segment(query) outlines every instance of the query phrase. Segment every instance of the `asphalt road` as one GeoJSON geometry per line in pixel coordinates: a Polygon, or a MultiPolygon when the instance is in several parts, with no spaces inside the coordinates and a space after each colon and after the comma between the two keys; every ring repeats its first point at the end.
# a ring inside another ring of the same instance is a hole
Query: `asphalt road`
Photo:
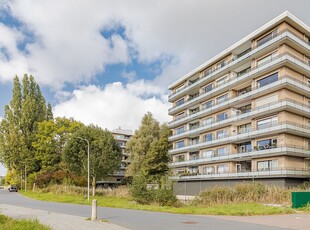
{"type": "MultiPolygon", "coordinates": [[[[124,209],[98,207],[98,218],[107,220],[112,223],[134,230],[171,230],[175,229],[180,230],[198,229],[200,230],[204,229],[213,230],[283,230],[289,228],[283,228],[268,226],[263,223],[257,224],[226,220],[219,218],[207,216],[187,215],[172,214],[155,212],[124,209]]],[[[61,203],[40,201],[24,197],[17,193],[11,193],[6,189],[0,189],[0,204],[6,204],[34,209],[60,213],[84,217],[86,218],[91,216],[91,206],[68,204],[61,203]]]]}

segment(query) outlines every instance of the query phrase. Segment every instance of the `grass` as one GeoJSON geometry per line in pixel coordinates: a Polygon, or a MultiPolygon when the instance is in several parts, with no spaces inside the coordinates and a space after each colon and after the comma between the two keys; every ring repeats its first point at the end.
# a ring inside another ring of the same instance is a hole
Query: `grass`
{"type": "Polygon", "coordinates": [[[4,215],[0,214],[0,229],[13,230],[51,230],[53,229],[49,227],[41,224],[37,220],[15,219],[8,217],[4,215]]]}
{"type": "MultiPolygon", "coordinates": [[[[226,215],[239,216],[260,215],[285,214],[297,213],[294,209],[286,207],[278,207],[266,206],[262,204],[256,203],[248,203],[250,202],[239,203],[211,205],[205,206],[189,204],[187,205],[180,205],[180,207],[163,206],[155,205],[157,204],[145,205],[139,204],[125,197],[110,196],[104,195],[99,196],[91,197],[91,199],[96,199],[98,206],[117,208],[133,209],[138,210],[142,210],[173,213],[180,214],[188,214],[211,215],[226,215]]],[[[89,205],[86,198],[82,195],[62,194],[57,194],[50,192],[38,192],[40,191],[33,192],[29,191],[25,192],[21,191],[21,193],[27,197],[45,201],[80,204],[85,205],[89,205]]],[[[310,211],[309,208],[299,211],[306,212],[310,211]]]]}

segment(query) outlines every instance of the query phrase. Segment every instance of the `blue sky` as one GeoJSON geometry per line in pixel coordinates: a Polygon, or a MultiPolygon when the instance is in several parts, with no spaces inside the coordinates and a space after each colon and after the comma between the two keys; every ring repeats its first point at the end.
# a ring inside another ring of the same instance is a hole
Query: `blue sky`
{"type": "Polygon", "coordinates": [[[138,0],[120,1],[109,1],[95,0],[87,2],[81,0],[67,1],[0,0],[0,120],[4,113],[3,108],[11,99],[12,78],[16,75],[22,77],[24,73],[32,74],[40,85],[46,100],[52,103],[54,115],[72,117],[87,124],[94,123],[110,130],[120,126],[126,129],[137,129],[142,116],[150,110],[160,122],[170,121],[167,111],[170,105],[167,101],[168,85],[272,19],[287,10],[310,26],[310,1],[306,0],[252,0],[198,0],[194,2],[189,0],[153,1],[138,0]]]}

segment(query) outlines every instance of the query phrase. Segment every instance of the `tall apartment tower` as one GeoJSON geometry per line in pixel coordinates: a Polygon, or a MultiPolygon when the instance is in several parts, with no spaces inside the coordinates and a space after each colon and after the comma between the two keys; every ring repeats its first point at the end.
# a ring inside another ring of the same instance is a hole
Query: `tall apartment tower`
{"type": "Polygon", "coordinates": [[[111,132],[113,134],[114,138],[118,143],[121,148],[122,152],[122,162],[120,167],[119,170],[114,173],[113,176],[116,181],[122,181],[124,178],[126,169],[129,163],[129,156],[127,152],[126,151],[126,145],[128,141],[133,134],[134,133],[130,130],[126,130],[119,128],[120,129],[116,129],[111,132]]]}
{"type": "Polygon", "coordinates": [[[279,16],[170,85],[169,101],[173,104],[168,113],[174,118],[169,124],[174,133],[169,139],[173,144],[173,149],[169,151],[173,161],[170,165],[174,174],[175,186],[175,192],[180,195],[196,195],[206,188],[218,185],[231,185],[246,181],[254,181],[282,186],[292,186],[302,183],[310,178],[309,164],[310,154],[310,44],[310,28],[289,12],[285,12],[279,16]]]}

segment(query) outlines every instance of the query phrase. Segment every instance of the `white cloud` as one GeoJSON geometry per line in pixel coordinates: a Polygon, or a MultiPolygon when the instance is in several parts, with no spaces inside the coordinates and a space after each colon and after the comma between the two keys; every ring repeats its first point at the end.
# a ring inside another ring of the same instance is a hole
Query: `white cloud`
{"type": "MultiPolygon", "coordinates": [[[[121,126],[122,128],[135,130],[137,129],[144,114],[149,111],[153,113],[155,119],[161,122],[166,122],[170,120],[167,112],[169,105],[166,100],[164,101],[160,98],[154,96],[147,98],[141,98],[143,92],[132,91],[133,85],[129,84],[125,85],[117,81],[116,83],[110,84],[103,88],[92,85],[75,90],[71,96],[71,98],[57,105],[54,109],[54,116],[62,116],[73,117],[77,120],[81,121],[86,124],[92,123],[111,130],[121,126]]],[[[149,93],[153,90],[154,95],[157,94],[156,88],[153,88],[144,82],[139,82],[139,87],[151,89],[147,92],[149,93]]]]}

